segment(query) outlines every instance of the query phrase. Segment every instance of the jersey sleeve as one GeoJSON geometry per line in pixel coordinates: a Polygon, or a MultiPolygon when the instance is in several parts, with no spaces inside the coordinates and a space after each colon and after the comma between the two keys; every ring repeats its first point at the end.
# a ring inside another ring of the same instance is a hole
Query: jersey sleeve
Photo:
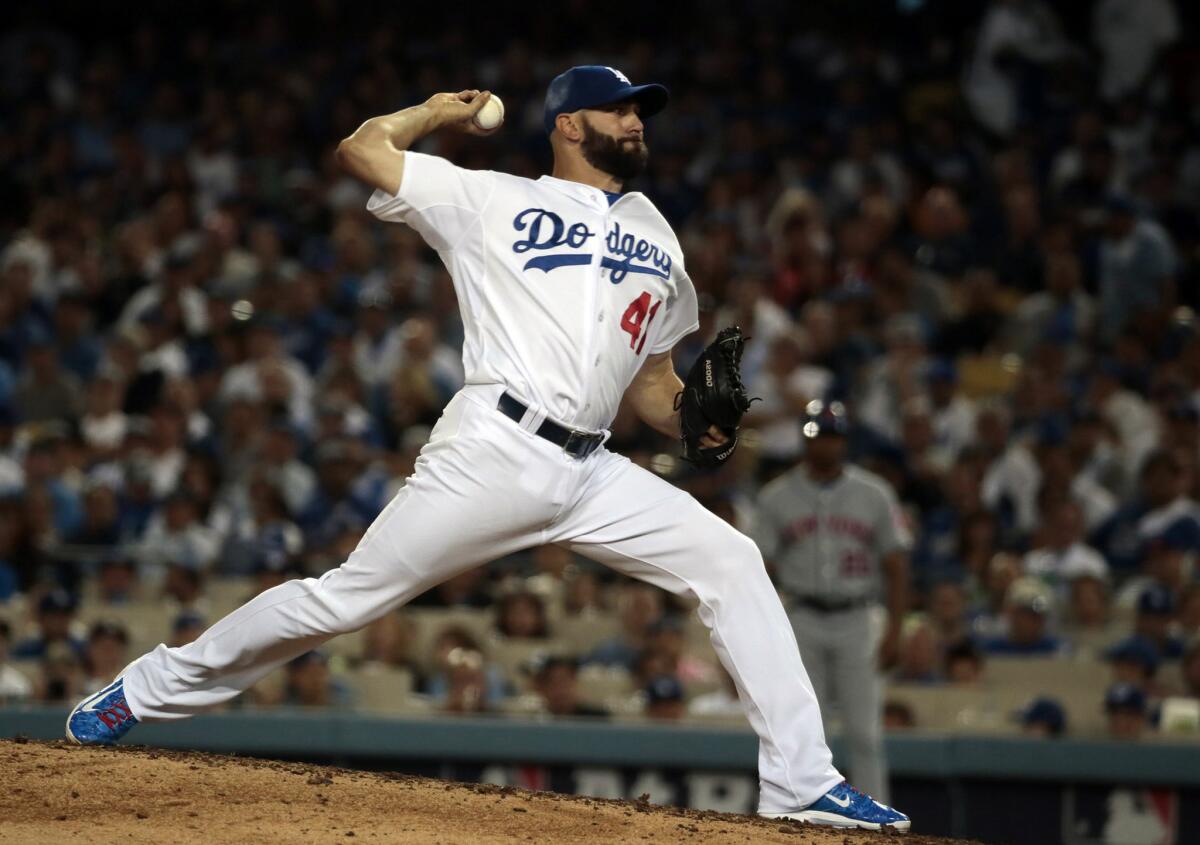
{"type": "Polygon", "coordinates": [[[665,303],[666,311],[658,335],[650,351],[651,355],[661,354],[673,348],[681,339],[699,328],[697,295],[694,286],[686,273],[680,272],[674,297],[665,303]]]}
{"type": "Polygon", "coordinates": [[[378,188],[368,200],[367,210],[381,220],[405,223],[417,231],[437,251],[452,250],[465,233],[476,225],[494,190],[495,174],[489,171],[478,171],[461,168],[440,157],[406,150],[400,188],[394,196],[378,188]]]}
{"type": "Polygon", "coordinates": [[[881,556],[900,551],[909,551],[913,545],[913,536],[906,514],[893,490],[885,485],[879,489],[875,531],[876,553],[881,556]]]}

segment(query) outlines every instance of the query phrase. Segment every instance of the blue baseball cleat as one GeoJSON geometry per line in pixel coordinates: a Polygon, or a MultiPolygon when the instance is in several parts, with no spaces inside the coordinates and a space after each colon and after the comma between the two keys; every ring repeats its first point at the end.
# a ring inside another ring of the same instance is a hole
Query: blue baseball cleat
{"type": "Polygon", "coordinates": [[[880,830],[885,828],[903,831],[910,829],[910,820],[906,815],[876,801],[843,781],[829,791],[814,803],[799,811],[784,813],[764,813],[759,815],[774,819],[790,819],[826,826],[880,830]]]}
{"type": "Polygon", "coordinates": [[[83,745],[113,745],[138,723],[138,719],[133,715],[125,697],[122,678],[118,677],[113,683],[77,704],[68,717],[66,724],[66,737],[73,742],[83,745]]]}

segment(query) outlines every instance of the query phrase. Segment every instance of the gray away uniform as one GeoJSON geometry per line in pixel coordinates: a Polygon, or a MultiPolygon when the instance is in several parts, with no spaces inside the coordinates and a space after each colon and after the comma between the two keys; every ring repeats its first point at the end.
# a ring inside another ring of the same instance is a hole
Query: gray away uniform
{"type": "Polygon", "coordinates": [[[829,715],[838,704],[848,745],[849,769],[858,786],[885,804],[889,800],[882,736],[882,703],[884,680],[877,663],[877,649],[886,613],[880,603],[883,582],[881,560],[889,553],[911,549],[912,537],[895,493],[885,479],[849,464],[835,481],[821,485],[810,479],[806,467],[801,464],[765,486],[758,500],[755,536],[766,559],[774,562],[777,584],[786,597],[791,622],[823,713],[829,715]]]}

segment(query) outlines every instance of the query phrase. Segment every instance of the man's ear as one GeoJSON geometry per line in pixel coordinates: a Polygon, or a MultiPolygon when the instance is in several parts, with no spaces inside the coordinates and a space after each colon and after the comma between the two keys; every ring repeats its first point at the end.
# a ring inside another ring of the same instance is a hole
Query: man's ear
{"type": "Polygon", "coordinates": [[[557,115],[555,123],[555,127],[566,140],[573,142],[578,142],[582,140],[583,136],[581,121],[577,113],[565,113],[557,115]]]}

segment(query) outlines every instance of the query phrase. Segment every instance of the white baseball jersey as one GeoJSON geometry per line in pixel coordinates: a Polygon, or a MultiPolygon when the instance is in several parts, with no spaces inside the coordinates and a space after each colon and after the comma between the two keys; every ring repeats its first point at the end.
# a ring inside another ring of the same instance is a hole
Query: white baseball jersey
{"type": "Polygon", "coordinates": [[[548,176],[533,180],[499,172],[462,169],[440,157],[406,151],[402,182],[395,197],[377,189],[367,207],[377,218],[409,224],[438,252],[453,279],[465,323],[464,362],[467,384],[505,384],[516,397],[562,424],[592,432],[606,428],[615,416],[622,396],[647,356],[667,351],[699,326],[695,290],[684,270],[681,246],[666,221],[646,196],[636,192],[615,196],[593,187],[548,176]]]}

